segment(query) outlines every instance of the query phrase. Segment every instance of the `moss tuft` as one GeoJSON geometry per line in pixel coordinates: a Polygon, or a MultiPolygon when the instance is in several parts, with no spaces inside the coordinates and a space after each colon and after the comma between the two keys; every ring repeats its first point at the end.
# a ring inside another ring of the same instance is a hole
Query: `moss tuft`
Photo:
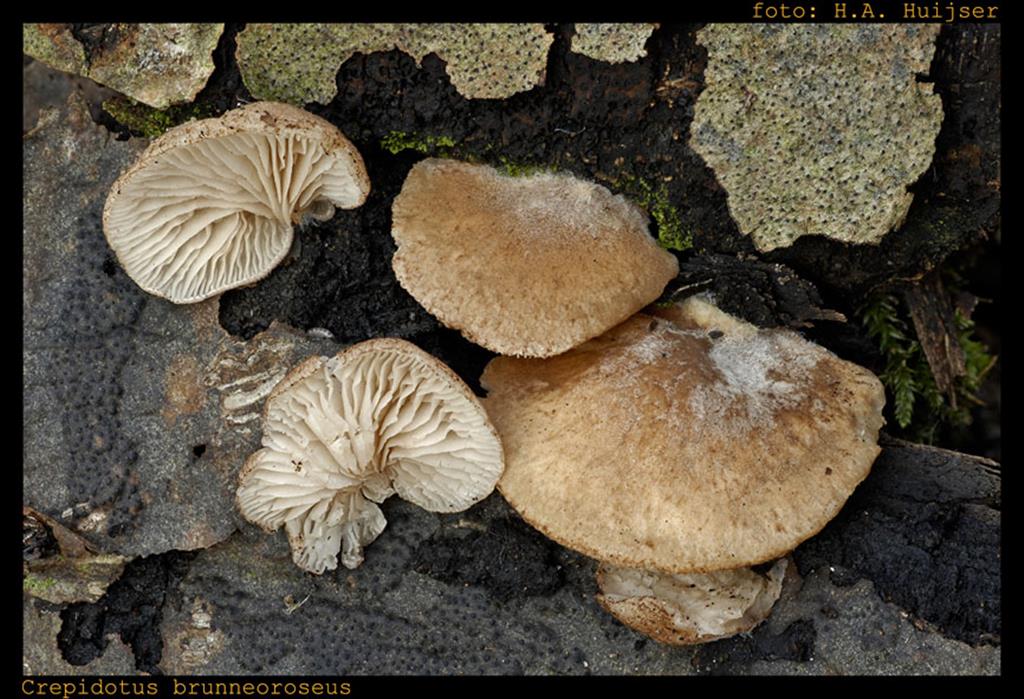
{"type": "Polygon", "coordinates": [[[200,104],[177,105],[163,109],[156,109],[122,96],[117,96],[103,102],[102,108],[119,123],[126,127],[135,134],[151,138],[156,138],[175,126],[179,125],[193,119],[199,119],[213,116],[213,112],[208,106],[200,104]]]}
{"type": "Polygon", "coordinates": [[[890,414],[901,430],[914,440],[933,444],[941,427],[963,427],[971,423],[971,406],[980,404],[976,395],[985,376],[998,359],[990,354],[987,347],[973,336],[974,323],[957,311],[955,315],[958,331],[958,340],[966,359],[966,374],[958,379],[956,387],[957,407],[953,407],[938,388],[923,350],[913,332],[896,297],[891,294],[875,294],[859,309],[858,314],[869,335],[877,344],[886,364],[879,377],[892,397],[890,414]]]}
{"type": "Polygon", "coordinates": [[[651,216],[657,225],[658,241],[659,245],[667,250],[684,251],[693,247],[692,233],[683,228],[681,216],[677,208],[669,202],[668,188],[664,183],[654,186],[648,180],[631,175],[624,175],[616,184],[629,196],[637,201],[651,216]]]}
{"type": "Polygon", "coordinates": [[[391,131],[380,140],[381,148],[394,155],[406,150],[412,150],[427,155],[439,155],[444,156],[450,154],[455,145],[455,141],[450,136],[439,136],[428,134],[418,134],[401,131],[391,131]]]}
{"type": "Polygon", "coordinates": [[[440,136],[399,131],[391,131],[379,141],[382,149],[394,155],[407,150],[412,150],[425,155],[447,158],[456,158],[465,162],[490,165],[507,176],[516,177],[524,177],[536,174],[554,172],[558,169],[551,165],[515,161],[504,155],[495,155],[493,146],[489,144],[485,147],[482,155],[468,150],[449,136],[440,136]]]}
{"type": "Polygon", "coordinates": [[[496,169],[511,177],[525,177],[537,174],[554,172],[556,170],[552,166],[529,163],[524,163],[516,162],[505,156],[499,156],[496,169]]]}

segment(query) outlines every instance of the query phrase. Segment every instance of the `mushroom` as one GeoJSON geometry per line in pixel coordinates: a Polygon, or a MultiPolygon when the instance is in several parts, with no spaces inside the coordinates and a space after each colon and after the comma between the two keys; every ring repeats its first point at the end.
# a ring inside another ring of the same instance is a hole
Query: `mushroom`
{"type": "MultiPolygon", "coordinates": [[[[829,522],[867,473],[880,450],[877,445],[885,394],[876,376],[787,330],[763,330],[721,312],[707,301],[693,298],[652,315],[638,314],[603,335],[557,357],[542,359],[495,358],[486,368],[480,381],[489,394],[483,401],[504,442],[507,468],[497,487],[524,519],[558,542],[612,566],[675,575],[708,574],[751,566],[782,557],[829,522]]],[[[671,588],[674,584],[626,577],[633,590],[671,588]]],[[[619,601],[619,609],[638,605],[619,601]]]]}
{"type": "Polygon", "coordinates": [[[330,358],[313,356],[292,370],[271,393],[264,410],[262,448],[248,458],[241,472],[236,502],[244,518],[271,532],[285,525],[296,565],[317,574],[336,567],[339,550],[344,567],[355,568],[363,561],[363,549],[381,533],[387,523],[378,505],[393,493],[432,512],[458,512],[489,495],[504,468],[501,442],[475,395],[449,368],[407,341],[386,338],[365,341],[330,358]]]}
{"type": "Polygon", "coordinates": [[[623,623],[663,643],[674,645],[686,645],[707,642],[750,631],[767,618],[774,604],[780,596],[789,558],[778,559],[763,575],[749,567],[708,573],[670,574],[601,564],[596,575],[600,591],[596,601],[623,623]]]}
{"type": "Polygon", "coordinates": [[[598,185],[567,174],[541,173],[520,177],[507,176],[488,166],[429,158],[414,165],[393,205],[393,236],[398,246],[392,264],[399,283],[425,308],[447,326],[458,329],[468,339],[499,354],[540,357],[561,353],[611,328],[656,299],[679,270],[675,256],[659,247],[649,233],[646,215],[638,206],[598,185]]]}
{"type": "Polygon", "coordinates": [[[177,303],[193,303],[263,278],[287,255],[293,241],[293,225],[308,217],[324,221],[334,215],[334,207],[353,208],[363,204],[371,186],[359,152],[334,125],[316,116],[286,104],[259,102],[229,112],[218,119],[197,120],[172,129],[149,145],[135,164],[115,182],[104,206],[103,225],[107,240],[127,274],[146,291],[177,303]]]}
{"type": "Polygon", "coordinates": [[[760,329],[723,313],[708,303],[692,297],[680,306],[662,311],[662,318],[639,314],[600,337],[560,356],[542,360],[499,357],[489,362],[480,381],[489,394],[483,401],[505,444],[507,468],[497,487],[526,520],[564,545],[616,565],[669,572],[705,572],[753,565],[779,557],[825,526],[868,472],[880,449],[876,444],[885,392],[875,375],[788,331],[760,329]]]}

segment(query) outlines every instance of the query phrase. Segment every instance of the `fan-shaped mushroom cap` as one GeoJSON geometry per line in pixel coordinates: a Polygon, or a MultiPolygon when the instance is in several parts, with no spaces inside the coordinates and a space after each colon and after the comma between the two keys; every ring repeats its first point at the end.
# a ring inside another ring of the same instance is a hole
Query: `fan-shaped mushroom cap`
{"type": "Polygon", "coordinates": [[[566,174],[545,173],[522,177],[505,176],[491,167],[430,158],[414,165],[393,205],[393,235],[398,247],[393,259],[395,273],[402,286],[445,325],[459,329],[466,338],[493,351],[516,356],[552,356],[606,331],[657,298],[679,269],[675,256],[658,247],[648,231],[646,215],[634,204],[600,186],[566,174]]]}
{"type": "Polygon", "coordinates": [[[223,117],[190,122],[167,132],[144,151],[137,162],[115,182],[104,206],[103,223],[108,242],[129,276],[145,290],[180,304],[203,300],[228,289],[249,284],[267,275],[288,253],[293,239],[293,225],[307,215],[324,221],[333,215],[334,207],[353,208],[362,204],[369,192],[369,180],[359,152],[332,124],[300,109],[279,103],[259,102],[226,113],[223,117]]]}
{"type": "Polygon", "coordinates": [[[671,574],[603,565],[598,569],[597,578],[601,593],[597,595],[598,602],[624,624],[665,644],[684,645],[708,642],[749,631],[766,619],[780,595],[788,562],[786,558],[778,560],[763,576],[748,567],[707,573],[671,574]]]}
{"type": "Polygon", "coordinates": [[[868,471],[880,450],[876,444],[885,394],[876,376],[785,330],[762,330],[724,314],[706,302],[690,299],[661,318],[638,314],[605,334],[563,355],[543,360],[497,357],[485,369],[481,381],[489,393],[484,403],[504,442],[507,468],[498,488],[526,520],[558,542],[614,565],[675,573],[705,572],[753,565],[781,556],[821,529],[836,513],[868,471]]]}
{"type": "Polygon", "coordinates": [[[263,447],[249,458],[241,471],[237,499],[242,516],[270,532],[285,524],[297,566],[317,574],[336,567],[339,550],[345,567],[355,568],[363,561],[362,549],[378,536],[387,523],[377,505],[393,493],[432,512],[460,512],[490,494],[504,467],[501,444],[480,403],[465,384],[443,364],[410,343],[395,339],[375,339],[353,346],[332,358],[312,357],[288,373],[268,398],[263,421],[263,447]]]}

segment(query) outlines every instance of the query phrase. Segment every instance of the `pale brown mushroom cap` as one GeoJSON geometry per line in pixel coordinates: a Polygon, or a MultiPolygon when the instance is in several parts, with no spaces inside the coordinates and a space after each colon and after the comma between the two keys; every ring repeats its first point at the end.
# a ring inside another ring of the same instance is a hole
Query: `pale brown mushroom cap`
{"type": "Polygon", "coordinates": [[[763,575],[749,568],[743,568],[706,573],[672,574],[603,565],[598,568],[597,579],[600,590],[596,600],[622,623],[663,643],[674,645],[687,645],[708,642],[750,631],[768,617],[781,592],[784,578],[789,562],[784,558],[777,561],[763,575]]]}
{"type": "Polygon", "coordinates": [[[671,319],[638,314],[605,334],[563,355],[543,360],[498,357],[487,366],[480,382],[490,392],[484,402],[505,446],[506,470],[498,489],[529,523],[564,545],[614,565],[675,573],[704,572],[754,565],[783,555],[823,527],[837,512],[877,458],[884,390],[875,375],[786,330],[762,330],[730,317],[696,298],[664,313],[671,319]]]}
{"type": "Polygon", "coordinates": [[[312,357],[291,370],[269,397],[264,411],[262,448],[248,459],[240,475],[236,501],[245,518],[271,532],[285,525],[297,565],[316,574],[336,567],[339,551],[344,566],[354,568],[362,562],[362,549],[379,535],[387,523],[377,505],[393,493],[433,512],[459,512],[490,494],[504,466],[501,443],[482,406],[467,386],[443,364],[407,341],[384,338],[359,343],[332,358],[312,357]]]}
{"type": "Polygon", "coordinates": [[[115,182],[104,206],[103,226],[108,241],[128,275],[146,291],[178,303],[193,303],[265,277],[287,254],[293,239],[293,225],[306,216],[323,220],[332,217],[335,207],[353,208],[362,204],[369,192],[369,180],[359,153],[334,125],[299,108],[262,101],[229,112],[220,118],[189,122],[171,130],[150,144],[135,164],[115,182]]]}
{"type": "Polygon", "coordinates": [[[600,186],[565,174],[544,173],[521,177],[505,176],[489,166],[428,158],[413,167],[393,205],[393,235],[398,247],[393,259],[394,272],[402,286],[445,325],[460,330],[467,339],[502,355],[551,357],[607,330],[657,298],[679,269],[675,256],[660,248],[649,234],[646,214],[634,204],[600,186]]]}

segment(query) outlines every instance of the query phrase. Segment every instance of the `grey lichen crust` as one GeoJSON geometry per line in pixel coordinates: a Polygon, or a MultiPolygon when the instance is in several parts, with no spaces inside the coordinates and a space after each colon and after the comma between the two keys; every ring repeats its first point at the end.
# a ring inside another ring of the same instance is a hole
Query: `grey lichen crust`
{"type": "Polygon", "coordinates": [[[76,39],[69,24],[26,24],[23,28],[23,52],[59,70],[80,74],[121,92],[135,100],[159,109],[192,100],[204,86],[215,67],[212,54],[223,31],[223,23],[167,23],[163,24],[112,24],[104,29],[101,46],[90,52],[76,39]]]}
{"type": "Polygon", "coordinates": [[[658,25],[650,23],[576,23],[575,34],[571,41],[571,50],[597,60],[615,63],[636,61],[646,55],[644,45],[658,25]]]}
{"type": "Polygon", "coordinates": [[[929,167],[942,119],[942,105],[931,84],[917,79],[929,69],[939,25],[711,25],[698,33],[698,41],[709,49],[705,89],[696,103],[690,143],[712,168],[728,195],[729,210],[743,233],[751,235],[757,248],[764,252],[790,245],[802,235],[822,235],[845,242],[874,243],[902,224],[914,196],[906,189],[929,167]]]}
{"type": "Polygon", "coordinates": [[[99,225],[104,199],[117,173],[129,167],[146,145],[145,139],[113,140],[105,128],[92,122],[88,103],[74,91],[65,105],[40,112],[39,126],[24,138],[23,301],[24,453],[21,485],[24,503],[87,539],[99,551],[131,557],[203,548],[226,538],[239,527],[234,505],[235,477],[246,455],[260,447],[259,412],[271,389],[301,357],[337,352],[337,344],[276,324],[246,341],[228,334],[218,323],[218,299],[186,306],[154,302],[117,266],[99,225]]]}
{"type": "Polygon", "coordinates": [[[414,57],[418,64],[428,53],[435,53],[446,62],[448,75],[458,92],[468,98],[504,98],[541,84],[544,79],[547,53],[554,38],[539,24],[297,24],[251,24],[238,35],[236,56],[245,85],[257,99],[277,100],[299,105],[310,102],[329,103],[336,94],[335,76],[341,64],[356,53],[368,53],[398,49],[414,57]]]}

